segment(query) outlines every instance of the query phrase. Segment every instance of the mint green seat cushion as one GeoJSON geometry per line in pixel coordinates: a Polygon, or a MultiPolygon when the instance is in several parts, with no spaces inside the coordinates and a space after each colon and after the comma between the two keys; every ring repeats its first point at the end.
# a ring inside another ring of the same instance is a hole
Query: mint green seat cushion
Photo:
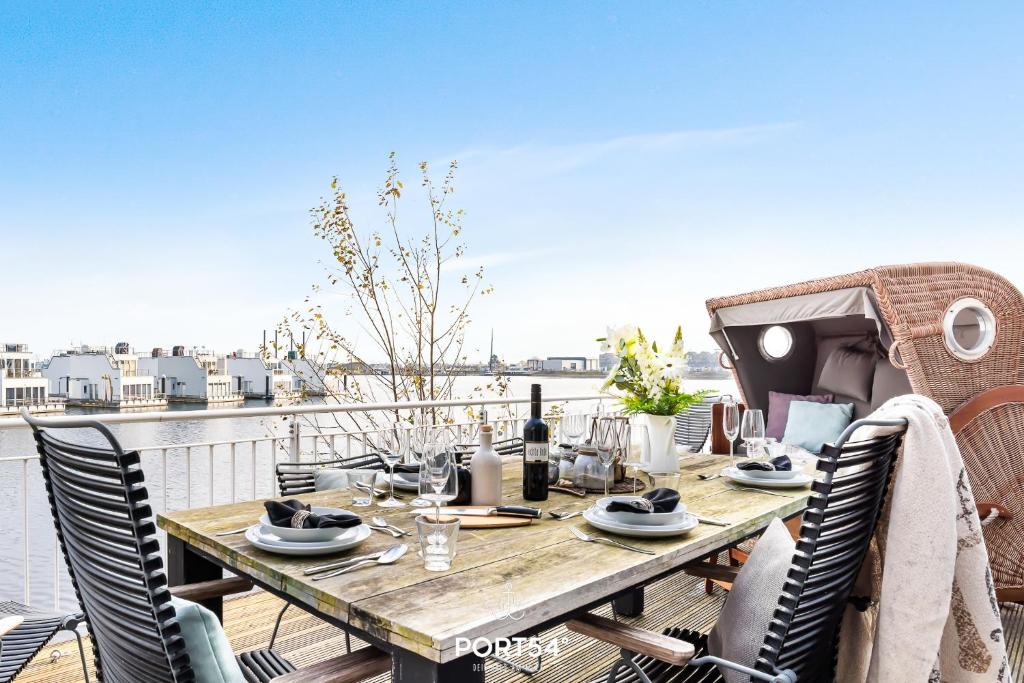
{"type": "Polygon", "coordinates": [[[196,676],[196,683],[246,683],[245,678],[219,621],[212,611],[198,604],[172,596],[171,602],[175,610],[192,667],[196,676]]]}
{"type": "Polygon", "coordinates": [[[813,453],[820,453],[824,444],[834,442],[853,419],[854,405],[850,403],[825,404],[805,401],[793,401],[790,405],[789,413],[783,438],[783,443],[797,446],[813,453]]]}

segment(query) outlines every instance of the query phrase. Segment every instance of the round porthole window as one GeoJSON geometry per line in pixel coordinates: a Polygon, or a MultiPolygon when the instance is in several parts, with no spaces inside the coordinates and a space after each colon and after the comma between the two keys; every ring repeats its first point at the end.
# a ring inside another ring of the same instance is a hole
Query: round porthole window
{"type": "Polygon", "coordinates": [[[793,352],[793,335],[787,327],[780,325],[773,325],[762,330],[759,340],[760,351],[764,358],[770,361],[784,360],[793,352]]]}
{"type": "Polygon", "coordinates": [[[955,302],[947,309],[943,321],[943,330],[944,342],[950,353],[961,360],[970,361],[978,360],[988,352],[995,341],[996,331],[996,322],[993,313],[983,302],[973,298],[964,298],[955,302]]]}

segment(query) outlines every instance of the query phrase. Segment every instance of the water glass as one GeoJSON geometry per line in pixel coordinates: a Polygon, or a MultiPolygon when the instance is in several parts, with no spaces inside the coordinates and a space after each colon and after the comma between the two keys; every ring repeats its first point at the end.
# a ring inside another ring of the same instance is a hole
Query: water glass
{"type": "Polygon", "coordinates": [[[679,472],[648,472],[647,474],[652,490],[664,488],[678,491],[679,482],[681,476],[679,472]]]}
{"type": "Polygon", "coordinates": [[[369,438],[370,445],[384,461],[389,468],[389,496],[386,500],[379,502],[378,506],[383,508],[404,507],[406,504],[394,498],[394,469],[404,458],[408,450],[408,431],[402,426],[396,423],[390,427],[381,430],[369,438]]]}
{"type": "Polygon", "coordinates": [[[741,437],[744,441],[747,447],[747,456],[753,458],[757,457],[765,438],[765,426],[763,412],[758,409],[749,409],[743,414],[741,429],[741,437]]]}
{"type": "Polygon", "coordinates": [[[349,489],[352,491],[352,503],[354,507],[369,507],[372,503],[373,496],[372,492],[376,478],[377,472],[373,470],[351,470],[347,473],[349,489]]]}
{"type": "Polygon", "coordinates": [[[460,526],[459,517],[447,517],[433,518],[426,514],[422,514],[416,517],[417,532],[425,569],[429,571],[446,571],[451,568],[452,561],[456,554],[458,534],[460,526]]]}
{"type": "Polygon", "coordinates": [[[567,414],[562,417],[560,422],[563,434],[569,444],[575,448],[578,446],[587,426],[588,416],[581,414],[567,414]]]}

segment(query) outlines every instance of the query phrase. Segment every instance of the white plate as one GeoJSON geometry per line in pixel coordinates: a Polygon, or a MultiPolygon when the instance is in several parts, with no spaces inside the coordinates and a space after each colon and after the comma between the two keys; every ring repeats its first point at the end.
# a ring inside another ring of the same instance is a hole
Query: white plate
{"type": "Polygon", "coordinates": [[[664,513],[645,513],[620,511],[610,512],[606,508],[613,500],[624,501],[636,498],[642,498],[639,496],[613,496],[599,499],[595,504],[603,513],[611,518],[626,524],[649,526],[659,526],[669,524],[678,523],[684,520],[686,516],[686,505],[680,502],[673,511],[664,513]]]}
{"type": "Polygon", "coordinates": [[[697,527],[699,523],[695,516],[688,514],[681,523],[657,526],[625,524],[614,519],[598,508],[593,507],[583,512],[583,518],[591,525],[601,530],[622,536],[642,538],[669,537],[685,535],[697,527]]]}
{"type": "Polygon", "coordinates": [[[802,488],[811,484],[815,480],[811,477],[802,473],[797,473],[794,477],[787,479],[771,479],[751,477],[745,472],[735,467],[726,467],[721,471],[721,475],[740,485],[747,486],[765,488],[802,488]]]}
{"type": "MultiPolygon", "coordinates": [[[[330,528],[295,529],[288,527],[278,527],[271,524],[267,512],[259,518],[259,523],[274,535],[285,541],[311,543],[332,541],[341,533],[348,529],[330,528]]],[[[311,511],[318,515],[345,514],[356,514],[344,509],[323,507],[312,507],[311,511]]]]}
{"type": "Polygon", "coordinates": [[[263,534],[260,525],[255,525],[249,528],[245,534],[246,539],[256,547],[271,553],[299,556],[309,556],[333,553],[359,545],[369,537],[371,530],[366,524],[342,530],[332,541],[324,542],[291,542],[285,541],[276,536],[263,534]]]}
{"type": "Polygon", "coordinates": [[[418,483],[418,475],[408,475],[403,473],[396,473],[394,477],[394,486],[396,490],[418,492],[419,488],[418,483]],[[406,479],[407,476],[411,477],[415,476],[415,479],[406,479]]]}

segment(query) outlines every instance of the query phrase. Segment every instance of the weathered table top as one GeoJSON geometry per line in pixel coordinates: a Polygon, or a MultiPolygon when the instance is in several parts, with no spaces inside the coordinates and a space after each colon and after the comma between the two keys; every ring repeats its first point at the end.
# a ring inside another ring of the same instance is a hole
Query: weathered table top
{"type": "MultiPolygon", "coordinates": [[[[718,472],[730,459],[726,456],[695,455],[681,460],[680,496],[691,512],[731,523],[729,528],[702,524],[688,536],[662,539],[621,539],[630,544],[655,550],[656,555],[646,555],[575,539],[568,528],[577,525],[589,532],[597,532],[580,517],[562,521],[546,517],[527,526],[497,529],[461,530],[454,564],[449,572],[427,572],[416,554],[416,537],[405,537],[411,549],[395,566],[371,566],[334,578],[313,582],[301,572],[308,567],[378,550],[398,542],[389,535],[376,532],[361,546],[338,554],[307,558],[273,555],[254,548],[241,534],[219,538],[212,534],[256,522],[263,509],[262,500],[174,512],[158,516],[162,529],[242,574],[250,576],[318,612],[362,630],[390,644],[440,663],[454,660],[456,638],[510,637],[646,581],[759,531],[775,517],[788,517],[804,509],[809,488],[765,493],[733,490],[724,478],[700,482],[696,474],[718,472]],[[509,591],[514,597],[517,620],[508,618],[509,591]]],[[[599,496],[589,495],[584,499],[552,491],[548,501],[540,504],[545,510],[568,511],[588,508],[599,496]]],[[[505,504],[528,504],[521,498],[521,466],[508,461],[504,474],[505,504]]],[[[349,491],[328,491],[296,496],[303,501],[317,505],[351,508],[349,491]]],[[[385,509],[363,509],[383,516],[404,530],[416,530],[409,508],[385,509]]]]}

